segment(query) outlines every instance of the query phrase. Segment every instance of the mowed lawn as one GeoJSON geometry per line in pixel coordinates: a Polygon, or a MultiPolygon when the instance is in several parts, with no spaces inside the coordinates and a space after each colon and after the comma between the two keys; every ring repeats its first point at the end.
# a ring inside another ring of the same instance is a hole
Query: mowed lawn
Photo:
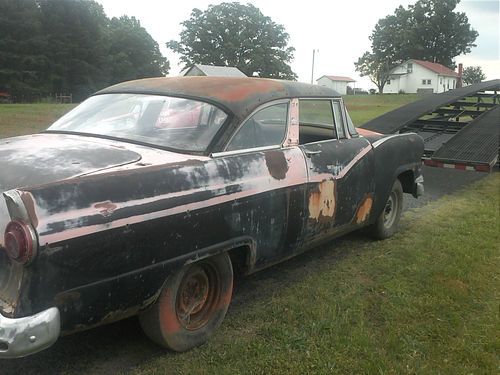
{"type": "Polygon", "coordinates": [[[51,124],[56,120],[75,106],[75,104],[0,104],[0,138],[4,138],[35,133],[45,130],[51,124]]]}

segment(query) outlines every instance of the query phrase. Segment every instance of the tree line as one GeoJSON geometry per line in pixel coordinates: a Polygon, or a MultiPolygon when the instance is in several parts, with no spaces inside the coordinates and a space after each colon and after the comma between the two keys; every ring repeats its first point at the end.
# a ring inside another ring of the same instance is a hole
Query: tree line
{"type": "MultiPolygon", "coordinates": [[[[100,4],[93,0],[0,0],[0,92],[8,92],[17,102],[46,96],[50,93],[72,94],[74,101],[80,101],[99,89],[118,82],[134,79],[167,75],[170,67],[168,59],[161,55],[158,44],[134,17],[108,18],[100,4]]],[[[194,8],[189,19],[181,23],[183,27],[179,41],[171,41],[166,44],[173,51],[181,54],[181,61],[185,63],[185,68],[197,63],[239,67],[246,75],[272,78],[297,79],[289,64],[293,58],[294,48],[288,46],[289,36],[283,27],[262,14],[259,9],[250,4],[245,5],[234,2],[209,6],[206,11],[194,8]]]]}
{"type": "MultiPolygon", "coordinates": [[[[115,83],[133,79],[168,75],[170,63],[161,53],[158,44],[134,17],[127,16],[108,18],[100,4],[93,0],[0,0],[0,92],[5,91],[18,100],[43,97],[51,93],[72,94],[75,101],[80,101],[95,91],[115,83]]],[[[289,35],[283,26],[274,22],[253,5],[232,2],[209,6],[206,10],[193,9],[189,18],[181,23],[183,28],[177,40],[171,40],[165,45],[172,51],[179,54],[185,68],[195,64],[235,66],[249,76],[295,80],[297,76],[290,67],[295,51],[289,44],[289,35]]],[[[469,24],[466,14],[454,11],[460,0],[419,0],[406,8],[399,6],[393,14],[379,20],[370,36],[371,50],[364,53],[354,64],[361,76],[368,76],[381,92],[393,68],[406,60],[419,59],[438,63],[454,68],[454,57],[470,51],[478,34],[469,24]]],[[[470,67],[463,74],[471,81],[485,78],[479,68],[470,67]]]]}
{"type": "Polygon", "coordinates": [[[134,17],[123,16],[118,18],[108,18],[101,5],[92,0],[74,0],[70,1],[50,0],[0,0],[0,91],[6,91],[13,97],[22,101],[45,96],[51,93],[72,94],[75,101],[80,101],[97,90],[114,83],[137,78],[165,75],[169,70],[169,61],[161,54],[158,44],[134,17]]]}

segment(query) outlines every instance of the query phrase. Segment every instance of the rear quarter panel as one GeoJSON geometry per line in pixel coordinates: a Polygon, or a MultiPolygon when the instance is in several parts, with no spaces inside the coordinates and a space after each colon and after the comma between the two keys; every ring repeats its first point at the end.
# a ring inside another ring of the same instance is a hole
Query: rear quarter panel
{"type": "Polygon", "coordinates": [[[371,219],[376,219],[380,214],[387,200],[393,184],[397,177],[402,173],[408,171],[412,171],[416,178],[420,172],[421,164],[421,159],[424,149],[424,144],[421,137],[413,133],[390,135],[379,139],[373,142],[375,165],[375,185],[374,214],[371,219]]]}

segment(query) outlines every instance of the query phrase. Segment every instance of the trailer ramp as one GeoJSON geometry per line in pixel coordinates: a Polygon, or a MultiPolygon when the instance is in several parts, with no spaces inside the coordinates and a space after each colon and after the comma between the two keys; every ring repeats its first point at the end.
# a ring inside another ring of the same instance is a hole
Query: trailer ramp
{"type": "Polygon", "coordinates": [[[498,145],[500,121],[500,80],[492,80],[438,94],[431,95],[421,100],[396,109],[366,123],[361,127],[374,131],[387,134],[396,133],[415,132],[423,138],[425,146],[423,160],[426,165],[451,168],[484,171],[490,171],[498,161],[498,145]]]}

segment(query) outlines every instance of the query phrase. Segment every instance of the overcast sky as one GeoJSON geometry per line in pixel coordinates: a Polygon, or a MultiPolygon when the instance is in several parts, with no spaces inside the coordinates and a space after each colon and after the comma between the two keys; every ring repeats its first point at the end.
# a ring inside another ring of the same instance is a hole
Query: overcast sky
{"type": "MultiPolygon", "coordinates": [[[[311,0],[295,3],[288,0],[253,0],[251,3],[260,9],[264,15],[271,17],[274,22],[282,24],[290,35],[289,44],[296,49],[292,69],[298,76],[299,81],[310,82],[312,66],[312,50],[319,49],[315,61],[314,80],[324,75],[335,75],[348,76],[357,81],[356,87],[368,88],[373,86],[366,77],[362,78],[355,72],[353,64],[362,53],[370,48],[369,37],[377,20],[393,13],[396,6],[412,4],[415,0],[346,0],[339,1],[311,0]]],[[[165,43],[171,39],[178,40],[181,27],[180,22],[188,19],[193,8],[204,10],[211,4],[217,4],[224,1],[212,0],[188,0],[174,1],[152,0],[96,0],[102,4],[108,17],[126,15],[135,16],[158,43],[163,54],[170,60],[171,66],[170,75],[178,75],[182,69],[177,55],[165,47],[165,43]]],[[[480,33],[476,41],[477,47],[473,48],[470,54],[456,58],[457,63],[463,62],[464,66],[480,65],[489,79],[500,78],[499,36],[500,32],[499,0],[463,0],[456,9],[466,13],[473,28],[480,33]]],[[[249,1],[239,1],[245,4],[249,1]]]]}

